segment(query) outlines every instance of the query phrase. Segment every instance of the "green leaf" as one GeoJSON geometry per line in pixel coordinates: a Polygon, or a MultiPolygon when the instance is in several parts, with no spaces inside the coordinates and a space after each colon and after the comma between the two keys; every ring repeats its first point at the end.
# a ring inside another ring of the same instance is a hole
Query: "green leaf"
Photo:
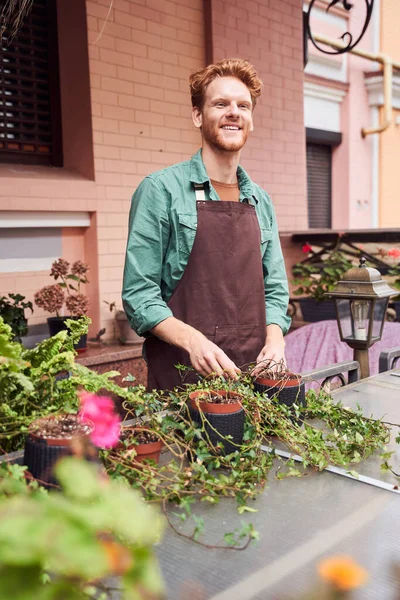
{"type": "Polygon", "coordinates": [[[357,471],[353,470],[350,470],[346,472],[348,473],[354,477],[354,478],[359,479],[359,473],[357,471]]]}
{"type": "Polygon", "coordinates": [[[237,509],[237,510],[239,514],[243,514],[244,512],[248,512],[253,513],[258,512],[258,509],[253,508],[248,506],[239,506],[237,509]]]}

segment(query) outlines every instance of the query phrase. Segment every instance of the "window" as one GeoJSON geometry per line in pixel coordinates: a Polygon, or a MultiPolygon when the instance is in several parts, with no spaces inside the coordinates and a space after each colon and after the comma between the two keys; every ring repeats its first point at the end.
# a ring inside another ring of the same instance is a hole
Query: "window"
{"type": "Polygon", "coordinates": [[[10,40],[6,31],[2,37],[0,47],[0,162],[13,162],[62,166],[59,87],[56,18],[54,0],[34,0],[32,8],[14,39],[10,40]]]}
{"type": "Polygon", "coordinates": [[[332,187],[331,183],[332,173],[332,150],[331,146],[320,144],[307,142],[307,181],[308,203],[308,224],[310,228],[331,228],[331,217],[332,187]]]}

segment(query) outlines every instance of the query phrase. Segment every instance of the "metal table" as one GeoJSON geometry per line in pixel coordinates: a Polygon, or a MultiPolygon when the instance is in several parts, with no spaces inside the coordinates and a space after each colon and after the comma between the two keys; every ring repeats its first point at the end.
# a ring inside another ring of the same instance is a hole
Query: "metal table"
{"type": "MultiPolygon", "coordinates": [[[[196,506],[196,512],[205,518],[204,542],[215,544],[222,543],[223,534],[240,526],[241,521],[251,522],[260,534],[260,541],[254,542],[244,551],[207,549],[178,536],[169,527],[157,552],[167,588],[167,598],[172,600],[231,600],[297,598],[317,583],[316,565],[323,557],[341,554],[350,555],[368,570],[370,578],[367,586],[356,591],[352,597],[356,599],[386,600],[399,599],[399,592],[392,568],[394,562],[400,563],[400,500],[398,494],[327,472],[309,474],[301,478],[289,478],[281,481],[275,480],[271,471],[270,481],[264,492],[251,505],[259,511],[244,517],[237,514],[235,501],[223,500],[216,506],[196,506]]],[[[351,384],[334,392],[345,406],[355,407],[359,403],[366,415],[385,416],[385,421],[400,423],[400,368],[351,384]]],[[[379,457],[372,457],[357,467],[358,473],[397,485],[399,481],[391,474],[381,474],[379,457]]],[[[400,471],[400,448],[390,462],[400,471]]],[[[390,446],[394,449],[396,445],[393,440],[390,446]]]]}

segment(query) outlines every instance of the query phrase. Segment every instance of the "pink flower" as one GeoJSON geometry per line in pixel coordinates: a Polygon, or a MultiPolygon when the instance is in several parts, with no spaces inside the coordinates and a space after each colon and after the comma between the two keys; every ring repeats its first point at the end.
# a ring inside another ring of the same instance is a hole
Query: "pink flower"
{"type": "Polygon", "coordinates": [[[387,251],[387,255],[394,258],[400,258],[400,250],[399,248],[393,247],[387,251]]]}
{"type": "Polygon", "coordinates": [[[312,247],[308,244],[304,244],[302,247],[302,252],[304,253],[308,253],[312,251],[312,247]]]}
{"type": "Polygon", "coordinates": [[[94,430],[91,437],[92,442],[97,446],[103,448],[111,448],[116,446],[119,440],[120,430],[120,418],[114,411],[114,404],[111,398],[103,396],[97,396],[94,394],[83,391],[80,395],[81,408],[79,413],[80,417],[83,421],[88,420],[92,422],[94,426],[94,430]]]}

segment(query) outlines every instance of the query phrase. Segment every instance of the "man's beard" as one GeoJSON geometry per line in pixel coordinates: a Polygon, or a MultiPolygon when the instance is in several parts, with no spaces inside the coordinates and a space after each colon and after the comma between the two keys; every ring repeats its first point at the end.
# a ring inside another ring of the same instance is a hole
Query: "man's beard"
{"type": "Polygon", "coordinates": [[[230,152],[236,152],[241,150],[246,142],[249,134],[249,130],[241,129],[241,140],[230,141],[224,138],[222,131],[218,125],[210,126],[207,122],[203,122],[202,127],[202,135],[204,140],[211,146],[221,151],[230,152]]]}

